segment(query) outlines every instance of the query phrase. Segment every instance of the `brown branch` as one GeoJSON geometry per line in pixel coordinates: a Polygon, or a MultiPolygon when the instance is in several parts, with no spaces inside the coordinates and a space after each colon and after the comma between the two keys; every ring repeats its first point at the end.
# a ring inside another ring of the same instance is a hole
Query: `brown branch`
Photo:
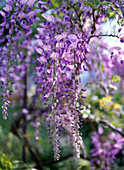
{"type": "Polygon", "coordinates": [[[17,136],[19,140],[25,144],[29,151],[32,157],[36,164],[38,169],[41,170],[43,170],[43,166],[41,162],[42,161],[38,159],[40,158],[38,158],[36,153],[35,155],[35,153],[32,148],[33,148],[31,144],[27,138],[26,136],[22,136],[22,133],[21,136],[19,134],[16,128],[14,131],[14,134],[13,131],[11,131],[13,134],[17,136]],[[16,135],[15,133],[16,130],[16,135]]]}
{"type": "Polygon", "coordinates": [[[113,125],[107,121],[105,120],[99,120],[97,121],[93,119],[89,118],[85,119],[83,119],[93,123],[96,123],[94,122],[102,124],[110,128],[118,133],[123,137],[124,137],[124,132],[121,131],[113,125]]]}
{"type": "Polygon", "coordinates": [[[108,34],[110,35],[105,34],[101,35],[103,34],[99,35],[92,35],[88,38],[88,42],[89,42],[91,38],[96,37],[100,38],[103,37],[114,37],[119,38],[119,36],[118,35],[108,34]]]}
{"type": "Polygon", "coordinates": [[[58,163],[59,162],[63,161],[69,158],[73,157],[73,153],[69,153],[69,154],[61,158],[57,161],[54,160],[43,163],[44,166],[47,166],[58,163]]]}
{"type": "MultiPolygon", "coordinates": [[[[27,109],[27,67],[25,64],[25,68],[24,83],[25,87],[24,91],[23,100],[23,108],[27,109]]],[[[23,147],[22,155],[22,159],[26,164],[27,160],[27,148],[24,142],[23,147]]],[[[27,131],[27,125],[26,124],[22,127],[22,131],[25,138],[27,131]]],[[[23,122],[25,123],[27,118],[26,117],[25,113],[23,117],[23,122]]]]}
{"type": "MultiPolygon", "coordinates": [[[[43,163],[44,166],[47,166],[58,163],[59,162],[63,161],[70,158],[74,157],[74,154],[73,153],[69,153],[69,154],[61,158],[57,161],[53,160],[48,162],[43,163]]],[[[89,157],[85,158],[81,153],[80,158],[88,160],[91,160],[91,157],[89,157]]]]}
{"type": "Polygon", "coordinates": [[[117,129],[119,128],[117,128],[113,125],[107,121],[103,120],[99,120],[99,124],[100,123],[106,126],[107,126],[117,132],[122,136],[124,137],[124,132],[123,132],[119,130],[117,129]]]}
{"type": "Polygon", "coordinates": [[[28,149],[32,157],[36,163],[38,167],[39,170],[43,170],[43,166],[42,165],[41,160],[39,160],[39,159],[33,150],[32,147],[31,143],[30,143],[26,137],[22,138],[24,139],[24,142],[28,149]]]}
{"type": "Polygon", "coordinates": [[[94,7],[92,13],[93,20],[93,24],[91,26],[92,29],[91,34],[93,34],[95,32],[96,28],[96,19],[94,14],[95,10],[94,7]]]}

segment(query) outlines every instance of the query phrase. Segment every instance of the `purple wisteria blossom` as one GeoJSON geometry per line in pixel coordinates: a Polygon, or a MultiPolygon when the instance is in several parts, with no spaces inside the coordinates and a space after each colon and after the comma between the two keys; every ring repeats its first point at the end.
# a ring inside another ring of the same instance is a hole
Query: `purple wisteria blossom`
{"type": "MultiPolygon", "coordinates": [[[[84,94],[85,89],[80,88],[82,72],[92,70],[95,65],[96,67],[96,76],[98,80],[102,79],[106,82],[104,75],[106,74],[110,80],[112,76],[112,70],[114,67],[114,63],[112,59],[114,55],[114,49],[111,53],[111,58],[108,58],[108,55],[103,52],[109,48],[99,38],[99,45],[97,50],[96,47],[96,39],[90,39],[96,36],[99,37],[100,32],[97,29],[106,16],[107,11],[111,12],[110,7],[119,9],[118,2],[110,1],[108,6],[101,3],[95,5],[91,3],[91,6],[83,0],[62,1],[62,3],[58,9],[51,9],[53,5],[51,0],[46,2],[39,0],[7,0],[7,4],[0,12],[2,19],[2,23],[0,23],[0,36],[3,36],[0,40],[4,45],[1,45],[0,52],[1,57],[0,60],[0,73],[1,87],[3,91],[1,95],[3,103],[2,107],[3,111],[3,118],[6,119],[8,114],[7,110],[11,99],[12,91],[16,90],[20,98],[19,103],[22,107],[21,113],[26,117],[30,113],[25,104],[24,98],[27,94],[28,89],[26,86],[27,80],[25,80],[30,68],[30,63],[32,62],[37,65],[34,70],[35,75],[33,79],[36,86],[35,92],[37,97],[36,104],[40,98],[40,107],[45,108],[49,105],[50,113],[44,111],[43,115],[46,119],[48,127],[50,131],[50,140],[51,138],[54,152],[54,159],[59,161],[60,155],[60,140],[59,136],[64,128],[67,133],[73,146],[74,154],[77,158],[80,158],[80,153],[82,149],[83,141],[81,136],[79,124],[80,112],[80,107],[85,104],[79,99],[86,98],[84,94]],[[38,28],[36,27],[37,34],[35,34],[35,40],[31,38],[33,31],[33,26],[40,21],[38,28]],[[101,72],[99,73],[98,69],[100,66],[101,59],[105,67],[101,67],[101,72]],[[4,37],[4,33],[7,28],[9,33],[4,37]],[[58,17],[60,13],[62,17],[58,17]]],[[[93,145],[96,147],[91,151],[93,158],[91,162],[102,169],[110,169],[110,165],[114,162],[115,157],[122,147],[124,139],[119,136],[115,136],[114,132],[110,132],[109,136],[109,140],[102,136],[103,134],[103,129],[99,126],[99,131],[92,136],[93,145]]],[[[35,113],[36,121],[33,121],[33,126],[39,128],[40,124],[40,119],[38,116],[40,111],[36,109],[35,113]]],[[[120,49],[115,47],[117,50],[119,55],[123,55],[123,51],[120,49]]],[[[124,37],[122,33],[119,37],[121,42],[124,42],[124,37]]],[[[38,129],[35,133],[35,138],[38,139],[38,129]]]]}
{"type": "Polygon", "coordinates": [[[115,132],[110,131],[108,135],[109,136],[105,136],[102,127],[99,126],[98,128],[98,132],[94,132],[92,135],[92,143],[94,147],[91,151],[91,156],[93,157],[91,161],[91,168],[93,169],[110,170],[111,168],[112,163],[113,165],[115,158],[116,160],[116,156],[120,151],[123,148],[124,144],[124,139],[120,134],[116,134],[115,132]]]}

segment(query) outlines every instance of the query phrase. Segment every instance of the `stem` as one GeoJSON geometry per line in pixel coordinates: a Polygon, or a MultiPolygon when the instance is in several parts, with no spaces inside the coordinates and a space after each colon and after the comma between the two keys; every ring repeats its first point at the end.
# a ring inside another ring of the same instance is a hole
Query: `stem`
{"type": "Polygon", "coordinates": [[[76,135],[77,139],[76,140],[78,141],[76,141],[78,145],[79,136],[78,125],[78,121],[77,108],[77,97],[76,84],[76,63],[75,54],[75,50],[74,52],[74,76],[75,88],[74,86],[75,94],[75,102],[74,100],[75,104],[75,110],[76,124],[76,135]]]}
{"type": "Polygon", "coordinates": [[[114,37],[119,38],[119,36],[118,35],[108,34],[110,35],[105,34],[101,35],[103,34],[99,35],[91,35],[88,40],[89,42],[91,38],[96,37],[100,38],[103,37],[114,37]]]}
{"type": "MultiPolygon", "coordinates": [[[[27,66],[25,66],[25,70],[24,81],[25,88],[24,91],[24,95],[23,99],[24,103],[23,104],[23,108],[27,108],[27,66]]],[[[27,149],[25,143],[23,145],[22,159],[26,164],[27,161],[27,149]]],[[[23,127],[22,129],[24,137],[25,138],[27,130],[26,123],[23,127]]],[[[23,120],[24,124],[26,121],[26,115],[24,115],[24,122],[23,120]]]]}
{"type": "Polygon", "coordinates": [[[55,125],[55,133],[56,131],[56,119],[55,106],[55,78],[56,74],[55,69],[55,61],[54,59],[53,68],[53,84],[54,82],[53,89],[53,105],[54,113],[54,117],[55,123],[54,121],[55,125]]]}
{"type": "Polygon", "coordinates": [[[57,154],[56,150],[57,148],[57,139],[56,141],[57,138],[57,134],[56,136],[57,132],[56,119],[56,113],[55,108],[56,110],[56,104],[55,106],[56,101],[55,96],[56,96],[55,92],[55,88],[56,84],[55,79],[56,73],[55,66],[56,62],[55,64],[55,60],[54,58],[53,69],[53,84],[54,82],[53,87],[53,103],[54,117],[54,122],[55,126],[53,139],[54,143],[53,143],[55,158],[55,160],[58,160],[56,153],[57,154]]]}
{"type": "Polygon", "coordinates": [[[90,118],[87,118],[83,120],[86,121],[94,123],[98,123],[103,124],[103,125],[108,127],[112,129],[114,131],[118,133],[123,137],[124,137],[124,132],[122,131],[121,131],[109,122],[105,120],[100,120],[96,121],[96,120],[90,118]]]}

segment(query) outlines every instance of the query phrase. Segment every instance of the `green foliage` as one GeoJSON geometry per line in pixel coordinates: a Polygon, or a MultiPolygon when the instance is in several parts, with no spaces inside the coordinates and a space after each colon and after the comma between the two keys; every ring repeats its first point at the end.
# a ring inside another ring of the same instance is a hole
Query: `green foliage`
{"type": "Polygon", "coordinates": [[[90,162],[89,161],[84,159],[80,159],[77,170],[90,170],[90,162]]]}
{"type": "Polygon", "coordinates": [[[90,1],[86,1],[86,3],[88,6],[95,7],[99,4],[100,4],[100,0],[88,0],[90,1]]]}
{"type": "Polygon", "coordinates": [[[13,162],[13,170],[20,170],[24,169],[28,170],[32,170],[32,166],[24,163],[24,162],[16,160],[14,161],[13,162]]]}
{"type": "Polygon", "coordinates": [[[4,170],[2,169],[7,170],[12,170],[13,169],[12,164],[8,158],[5,153],[0,153],[0,170],[4,170]]]}
{"type": "Polygon", "coordinates": [[[117,76],[112,75],[112,81],[118,83],[120,82],[120,77],[116,75],[117,76]]]}

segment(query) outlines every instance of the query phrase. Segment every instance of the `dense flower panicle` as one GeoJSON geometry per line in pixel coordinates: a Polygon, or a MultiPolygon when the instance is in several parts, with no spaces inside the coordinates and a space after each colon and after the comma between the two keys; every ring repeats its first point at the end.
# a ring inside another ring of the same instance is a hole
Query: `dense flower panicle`
{"type": "Polygon", "coordinates": [[[124,138],[119,134],[113,133],[115,132],[110,131],[108,136],[107,137],[103,136],[104,131],[103,130],[100,126],[98,132],[94,132],[92,136],[92,143],[94,147],[91,151],[91,154],[93,158],[91,161],[91,168],[94,169],[98,168],[104,170],[110,170],[111,168],[111,164],[113,164],[117,154],[118,154],[123,147],[124,145],[124,138]]]}
{"type": "MultiPolygon", "coordinates": [[[[63,4],[60,9],[65,14],[62,21],[63,26],[66,27],[66,31],[61,28],[61,20],[56,20],[59,18],[54,18],[52,15],[42,14],[42,17],[46,19],[46,21],[39,25],[43,28],[38,28],[39,36],[37,35],[38,40],[37,41],[39,46],[35,50],[41,55],[39,60],[41,63],[41,67],[40,71],[42,72],[39,78],[41,84],[42,81],[42,90],[41,88],[42,94],[41,100],[47,101],[47,98],[54,96],[54,103],[52,104],[53,114],[51,121],[55,120],[54,124],[58,125],[57,129],[62,126],[68,131],[73,134],[72,136],[74,151],[78,158],[80,154],[80,144],[79,139],[80,137],[78,127],[78,113],[76,110],[75,104],[78,98],[81,98],[77,92],[78,91],[79,93],[78,86],[79,83],[75,76],[80,75],[83,67],[86,72],[88,70],[87,67],[89,65],[85,54],[89,52],[88,45],[88,39],[90,35],[93,31],[90,27],[84,28],[85,34],[81,33],[79,25],[75,26],[73,21],[68,14],[71,12],[66,9],[66,4],[63,4]],[[64,118],[63,123],[61,124],[62,114],[67,113],[66,121],[68,122],[68,126],[67,126],[64,118]],[[47,69],[47,72],[43,71],[47,69]],[[82,41],[82,39],[85,40],[86,41],[82,41]],[[44,58],[46,59],[44,63],[44,58]],[[45,73],[45,77],[43,76],[45,73]],[[88,34],[86,33],[91,32],[88,34]],[[72,29],[73,26],[73,31],[72,29]]],[[[91,11],[93,9],[89,7],[85,9],[84,15],[86,12],[86,17],[91,17],[91,11]]],[[[59,153],[58,145],[54,145],[56,152],[55,151],[56,160],[58,155],[57,150],[59,153]]],[[[57,131],[54,135],[53,139],[57,138],[57,131]]],[[[101,17],[102,19],[105,15],[104,11],[101,17]]],[[[112,68],[112,63],[110,67],[112,68]]]]}
{"type": "MultiPolygon", "coordinates": [[[[76,110],[75,100],[81,97],[77,92],[79,92],[78,88],[79,80],[74,77],[82,72],[82,67],[85,63],[83,61],[84,57],[81,53],[87,51],[87,44],[82,42],[81,37],[82,39],[81,33],[77,35],[70,33],[69,27],[65,33],[60,27],[62,21],[50,15],[42,14],[42,16],[47,20],[39,26],[43,26],[37,29],[40,36],[36,35],[38,39],[36,40],[37,44],[36,50],[40,55],[39,60],[41,64],[40,73],[38,73],[39,77],[39,86],[42,85],[40,92],[42,91],[42,95],[41,100],[45,103],[50,97],[54,96],[54,103],[52,104],[53,112],[53,116],[52,120],[55,120],[55,124],[58,125],[57,129],[66,123],[61,122],[63,112],[64,113],[70,116],[67,118],[70,125],[70,135],[72,132],[72,139],[73,143],[72,144],[74,148],[77,158],[80,154],[80,140],[78,126],[78,113],[76,110]],[[60,28],[59,32],[57,28],[60,28]]],[[[65,21],[63,24],[67,24],[65,21]]]]}
{"type": "Polygon", "coordinates": [[[31,42],[28,37],[29,37],[32,32],[31,28],[32,24],[38,20],[36,16],[37,12],[38,13],[42,11],[40,9],[36,9],[33,11],[25,11],[25,8],[29,6],[32,7],[35,1],[31,1],[26,3],[26,1],[8,1],[8,3],[0,12],[0,13],[3,17],[3,22],[0,26],[2,27],[0,30],[0,35],[2,36],[5,30],[9,28],[9,35],[1,39],[1,43],[7,41],[7,49],[4,45],[4,48],[1,47],[1,61],[0,59],[1,67],[0,72],[2,77],[1,82],[2,80],[2,86],[4,94],[3,107],[3,117],[7,118],[6,117],[7,113],[7,109],[9,101],[8,100],[10,93],[8,93],[8,91],[12,91],[12,84],[14,84],[13,87],[16,90],[18,90],[20,96],[22,96],[22,90],[20,90],[20,86],[23,90],[25,88],[23,83],[20,81],[24,79],[25,71],[25,64],[28,64],[30,61],[30,56],[32,53],[30,49],[31,43],[31,42]],[[18,7],[22,4],[24,5],[20,8],[18,7]],[[18,76],[20,73],[20,77],[18,76]],[[12,14],[9,13],[12,12],[12,14]],[[12,10],[15,9],[14,11],[12,10]],[[27,50],[27,55],[26,53],[27,50]]]}

